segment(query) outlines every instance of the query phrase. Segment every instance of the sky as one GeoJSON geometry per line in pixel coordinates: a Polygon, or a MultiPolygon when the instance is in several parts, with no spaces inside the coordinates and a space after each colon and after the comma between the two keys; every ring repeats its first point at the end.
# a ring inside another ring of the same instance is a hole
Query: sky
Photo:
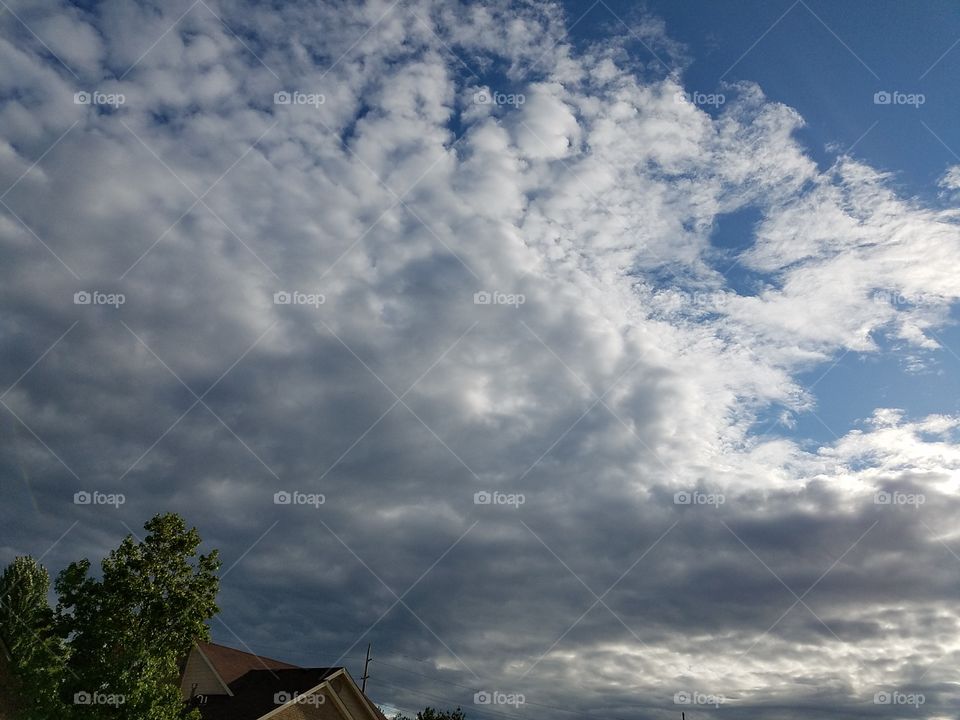
{"type": "Polygon", "coordinates": [[[157,512],[180,512],[223,557],[215,641],[308,666],[344,665],[359,678],[368,642],[374,646],[367,693],[386,708],[463,707],[469,719],[612,718],[619,720],[703,719],[954,718],[960,695],[960,532],[960,329],[960,132],[955,78],[960,70],[960,14],[952,1],[541,2],[425,0],[269,4],[231,1],[2,2],[0,28],[0,563],[31,553],[55,573],[79,556],[98,560],[157,512]]]}

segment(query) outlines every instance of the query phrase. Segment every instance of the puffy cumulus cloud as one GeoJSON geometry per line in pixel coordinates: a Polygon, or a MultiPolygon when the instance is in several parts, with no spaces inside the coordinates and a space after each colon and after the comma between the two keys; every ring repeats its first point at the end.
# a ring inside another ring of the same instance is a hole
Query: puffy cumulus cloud
{"type": "Polygon", "coordinates": [[[538,717],[561,708],[626,719],[672,716],[678,692],[724,697],[701,713],[786,718],[867,716],[877,691],[923,692],[930,713],[955,706],[956,563],[949,520],[957,510],[956,418],[881,411],[824,448],[756,430],[760,414],[816,408],[799,374],[850,350],[880,353],[880,333],[925,349],[958,295],[956,216],[897,196],[883,175],[849,157],[822,172],[793,136],[803,119],[750,84],[729,88],[728,103],[712,115],[683,100],[683,53],[649,17],[636,30],[661,59],[639,54],[630,34],[575,48],[554,4],[356,4],[130,3],[15,9],[37,34],[3,14],[0,206],[3,410],[4,556],[42,551],[78,521],[47,557],[55,568],[79,551],[95,557],[156,511],[179,510],[224,552],[225,569],[217,638],[302,662],[356,664],[357,647],[373,638],[381,660],[373,697],[400,707],[471,702],[472,689],[522,692],[538,717]],[[721,255],[711,240],[722,217],[748,209],[760,213],[749,247],[735,257],[721,255]],[[738,294],[723,272],[734,260],[759,277],[754,295],[738,294]],[[124,494],[120,508],[72,503],[80,489],[124,494]],[[124,103],[73,101],[80,91],[123,95],[124,103]],[[297,491],[299,500],[275,505],[274,493],[297,491]]]}
{"type": "Polygon", "coordinates": [[[569,106],[564,103],[562,96],[562,86],[558,83],[538,83],[530,86],[528,95],[524,96],[524,102],[514,121],[516,144],[523,157],[539,160],[564,158],[579,142],[579,125],[569,106]]]}
{"type": "Polygon", "coordinates": [[[942,187],[948,190],[956,190],[960,189],[960,166],[955,165],[950,167],[949,167],[940,179],[938,184],[942,187]]]}
{"type": "Polygon", "coordinates": [[[82,72],[95,73],[100,72],[103,59],[103,47],[99,34],[96,29],[82,18],[79,10],[72,13],[56,13],[37,19],[35,24],[38,37],[48,46],[57,48],[55,53],[62,58],[66,65],[79,68],[82,72]]]}

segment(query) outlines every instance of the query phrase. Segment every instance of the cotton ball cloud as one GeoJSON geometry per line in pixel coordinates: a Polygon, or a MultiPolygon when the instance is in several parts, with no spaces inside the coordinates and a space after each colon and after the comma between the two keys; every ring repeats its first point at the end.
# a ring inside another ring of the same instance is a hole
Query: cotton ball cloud
{"type": "Polygon", "coordinates": [[[571,107],[563,99],[563,87],[557,83],[533,84],[525,95],[525,102],[520,108],[515,118],[511,118],[514,140],[521,154],[528,158],[536,160],[550,160],[564,158],[571,154],[578,144],[581,134],[581,129],[571,107]]]}

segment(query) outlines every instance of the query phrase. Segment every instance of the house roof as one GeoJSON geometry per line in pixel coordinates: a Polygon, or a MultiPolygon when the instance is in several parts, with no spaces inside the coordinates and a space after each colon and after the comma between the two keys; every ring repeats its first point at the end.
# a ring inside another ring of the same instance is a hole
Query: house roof
{"type": "Polygon", "coordinates": [[[252,670],[264,670],[297,669],[297,666],[270,658],[257,655],[214,643],[200,642],[197,646],[222,681],[228,686],[252,670]]]}
{"type": "MultiPolygon", "coordinates": [[[[282,702],[277,702],[277,694],[283,694],[287,698],[303,693],[316,687],[326,678],[336,672],[340,668],[280,668],[269,670],[260,668],[248,671],[242,676],[229,684],[234,696],[220,695],[206,696],[204,703],[198,706],[205,720],[255,720],[278,708],[282,702]]],[[[333,708],[331,717],[337,717],[333,708]]]]}
{"type": "Polygon", "coordinates": [[[221,645],[203,642],[197,643],[196,648],[220,680],[226,694],[199,695],[190,701],[199,709],[204,720],[257,720],[277,711],[290,699],[297,695],[323,696],[324,701],[311,709],[311,715],[328,720],[364,720],[352,716],[343,703],[343,691],[354,694],[370,714],[366,720],[386,720],[382,712],[359,688],[343,667],[321,667],[305,668],[221,645]]]}

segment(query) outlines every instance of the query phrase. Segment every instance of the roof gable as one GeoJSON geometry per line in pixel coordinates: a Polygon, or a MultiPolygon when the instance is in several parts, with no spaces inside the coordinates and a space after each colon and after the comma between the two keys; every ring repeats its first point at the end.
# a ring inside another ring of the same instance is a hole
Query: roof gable
{"type": "Polygon", "coordinates": [[[196,643],[190,655],[209,668],[224,692],[184,693],[184,699],[199,708],[204,720],[259,720],[263,718],[286,718],[289,710],[298,718],[309,710],[310,716],[330,720],[386,720],[382,713],[362,692],[343,667],[323,668],[305,668],[213,643],[196,643]],[[311,706],[291,709],[298,704],[295,697],[321,695],[326,699],[316,707],[305,697],[302,704],[311,706]]]}
{"type": "Polygon", "coordinates": [[[341,671],[333,675],[328,679],[337,692],[341,702],[350,706],[347,711],[352,715],[356,715],[357,703],[361,710],[367,714],[371,720],[387,720],[381,710],[363,692],[346,670],[342,669],[341,671]],[[345,694],[351,695],[354,702],[346,699],[345,694]]]}

